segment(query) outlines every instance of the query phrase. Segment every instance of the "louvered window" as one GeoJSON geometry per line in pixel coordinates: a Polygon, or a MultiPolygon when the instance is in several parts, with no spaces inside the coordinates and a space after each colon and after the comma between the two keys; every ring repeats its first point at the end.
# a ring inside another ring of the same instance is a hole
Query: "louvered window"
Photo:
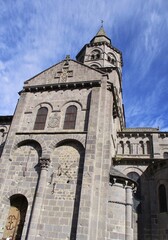
{"type": "Polygon", "coordinates": [[[46,120],[48,112],[48,109],[46,107],[42,107],[38,110],[35,123],[34,128],[34,130],[43,130],[45,127],[46,120]]]}
{"type": "Polygon", "coordinates": [[[77,107],[73,105],[69,106],[66,110],[64,124],[63,128],[66,129],[75,129],[76,120],[77,112],[77,107]]]}

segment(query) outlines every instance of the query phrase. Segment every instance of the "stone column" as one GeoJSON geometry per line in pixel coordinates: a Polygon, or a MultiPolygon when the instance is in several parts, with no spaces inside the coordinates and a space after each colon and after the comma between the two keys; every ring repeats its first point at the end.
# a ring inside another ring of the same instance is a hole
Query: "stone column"
{"type": "Polygon", "coordinates": [[[126,203],[125,212],[126,210],[125,215],[125,234],[126,238],[124,239],[129,240],[133,240],[133,235],[132,220],[132,187],[127,185],[126,185],[125,189],[126,193],[126,203]]]}
{"type": "Polygon", "coordinates": [[[40,158],[41,171],[40,174],[36,191],[35,196],[34,203],[32,207],[32,210],[30,218],[30,222],[29,224],[27,238],[25,239],[29,239],[33,240],[36,239],[38,222],[39,220],[41,210],[43,199],[44,194],[47,180],[47,174],[50,161],[50,159],[46,158],[40,158]]]}

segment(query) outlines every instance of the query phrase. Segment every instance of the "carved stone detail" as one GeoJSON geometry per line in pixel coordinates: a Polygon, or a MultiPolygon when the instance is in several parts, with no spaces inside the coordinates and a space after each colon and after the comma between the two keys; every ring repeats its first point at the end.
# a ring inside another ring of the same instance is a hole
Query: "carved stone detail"
{"type": "Polygon", "coordinates": [[[67,82],[67,78],[69,77],[73,77],[73,71],[71,70],[69,70],[69,58],[68,55],[63,66],[62,70],[58,71],[55,76],[55,78],[58,78],[58,84],[59,82],[62,83],[60,82],[64,83],[67,82]]]}
{"type": "Polygon", "coordinates": [[[44,158],[40,158],[40,161],[41,169],[48,169],[50,163],[50,159],[44,158]]]}
{"type": "Polygon", "coordinates": [[[48,122],[48,127],[51,128],[58,128],[60,123],[60,117],[58,113],[53,113],[55,114],[51,114],[48,122]]]}

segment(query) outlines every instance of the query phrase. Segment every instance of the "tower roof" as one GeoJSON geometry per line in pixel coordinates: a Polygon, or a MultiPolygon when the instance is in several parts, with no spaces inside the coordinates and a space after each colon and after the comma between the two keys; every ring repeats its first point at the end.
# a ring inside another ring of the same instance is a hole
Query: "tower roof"
{"type": "Polygon", "coordinates": [[[102,36],[102,35],[107,37],[106,33],[102,25],[101,27],[97,33],[96,36],[102,36]]]}
{"type": "Polygon", "coordinates": [[[111,166],[110,171],[110,175],[114,177],[124,178],[125,179],[129,179],[129,180],[131,179],[124,174],[115,168],[111,166]]]}
{"type": "Polygon", "coordinates": [[[111,44],[111,42],[110,38],[108,38],[104,29],[103,26],[101,26],[95,37],[89,42],[91,43],[106,42],[110,44],[111,44]]]}
{"type": "Polygon", "coordinates": [[[127,176],[112,166],[110,168],[110,181],[113,181],[113,178],[119,179],[120,181],[124,180],[122,181],[128,181],[130,185],[131,184],[133,183],[133,189],[136,185],[137,187],[137,183],[132,179],[127,176]]]}

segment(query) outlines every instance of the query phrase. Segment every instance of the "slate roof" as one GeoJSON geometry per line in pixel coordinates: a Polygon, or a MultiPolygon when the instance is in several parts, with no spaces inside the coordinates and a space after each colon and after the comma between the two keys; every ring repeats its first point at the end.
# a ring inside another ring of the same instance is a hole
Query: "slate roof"
{"type": "Polygon", "coordinates": [[[126,176],[126,175],[122,173],[118,170],[111,166],[110,171],[110,175],[116,177],[118,177],[131,180],[131,179],[126,176]]]}

